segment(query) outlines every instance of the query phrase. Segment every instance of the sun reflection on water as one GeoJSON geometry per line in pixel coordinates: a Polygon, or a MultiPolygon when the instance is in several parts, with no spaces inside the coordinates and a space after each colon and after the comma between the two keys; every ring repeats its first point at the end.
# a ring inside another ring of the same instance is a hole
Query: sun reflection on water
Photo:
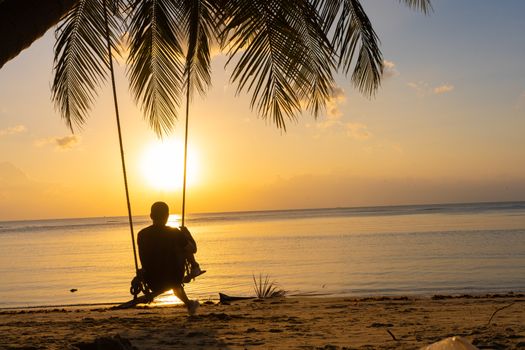
{"type": "Polygon", "coordinates": [[[177,214],[170,214],[168,218],[167,226],[174,227],[179,227],[181,223],[181,215],[177,214]]]}
{"type": "Polygon", "coordinates": [[[155,298],[154,302],[152,304],[155,306],[164,306],[175,305],[179,305],[183,304],[183,302],[175,296],[172,290],[170,290],[155,298]]]}

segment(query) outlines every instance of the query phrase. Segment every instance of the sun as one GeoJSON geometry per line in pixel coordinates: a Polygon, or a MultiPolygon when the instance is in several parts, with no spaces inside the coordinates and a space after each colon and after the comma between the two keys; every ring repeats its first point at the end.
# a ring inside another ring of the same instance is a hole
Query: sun
{"type": "MultiPolygon", "coordinates": [[[[151,187],[164,191],[176,191],[182,189],[183,183],[183,168],[184,146],[182,142],[172,139],[154,141],[147,146],[142,155],[140,163],[141,172],[151,187]]],[[[198,172],[198,162],[196,154],[192,148],[188,147],[187,176],[187,187],[192,186],[197,182],[198,172]]]]}

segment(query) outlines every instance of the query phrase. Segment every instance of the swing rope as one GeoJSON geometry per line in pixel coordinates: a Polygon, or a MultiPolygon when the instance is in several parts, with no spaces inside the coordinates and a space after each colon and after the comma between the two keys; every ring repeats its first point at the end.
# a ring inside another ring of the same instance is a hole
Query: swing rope
{"type": "MultiPolygon", "coordinates": [[[[132,282],[132,286],[130,292],[136,297],[141,291],[145,291],[145,287],[139,278],[140,272],[138,265],[137,252],[135,241],[131,208],[127,177],[123,143],[122,136],[115,79],[109,31],[107,0],[103,0],[106,41],[107,45],[109,66],[111,79],[113,98],[118,134],[121,160],[124,182],[127,206],[128,218],[132,243],[134,260],[136,275],[132,282]]],[[[181,226],[184,226],[185,222],[186,192],[187,175],[187,159],[188,137],[189,112],[190,94],[190,90],[189,67],[187,67],[186,115],[185,118],[185,134],[184,153],[183,176],[182,203],[181,226]]]]}
{"type": "Polygon", "coordinates": [[[103,0],[106,35],[107,48],[108,50],[109,66],[110,70],[114,104],[118,133],[122,168],[124,180],[126,198],[127,204],[128,217],[134,256],[134,262],[137,275],[139,274],[139,270],[135,242],[133,226],[133,221],[131,211],[131,207],[128,186],[127,176],[124,153],[120,120],[115,81],[114,71],[109,31],[107,1],[108,0],[103,0]]]}
{"type": "Polygon", "coordinates": [[[188,137],[189,110],[190,98],[190,83],[189,68],[187,65],[186,70],[187,81],[186,94],[186,105],[185,128],[185,138],[184,149],[183,172],[183,178],[182,201],[181,224],[181,226],[184,226],[185,220],[185,215],[186,193],[186,185],[187,177],[186,179],[187,167],[187,159],[188,137]]]}

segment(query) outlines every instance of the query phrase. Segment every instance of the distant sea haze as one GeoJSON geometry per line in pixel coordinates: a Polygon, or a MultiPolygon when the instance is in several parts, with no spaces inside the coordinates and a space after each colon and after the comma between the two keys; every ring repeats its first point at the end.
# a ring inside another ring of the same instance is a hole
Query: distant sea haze
{"type": "MultiPolygon", "coordinates": [[[[253,276],[268,276],[290,295],[347,296],[389,295],[477,294],[496,292],[525,292],[525,202],[487,203],[289,210],[197,214],[189,216],[187,223],[199,246],[197,258],[208,272],[186,286],[187,293],[202,300],[217,300],[219,292],[243,296],[253,295],[253,276]]],[[[116,303],[129,299],[129,283],[135,273],[131,240],[127,219],[123,217],[0,222],[0,308],[83,304],[116,303]]],[[[149,224],[149,217],[136,217],[135,232],[149,224]]],[[[164,296],[159,302],[174,300],[169,296],[164,296]]]]}

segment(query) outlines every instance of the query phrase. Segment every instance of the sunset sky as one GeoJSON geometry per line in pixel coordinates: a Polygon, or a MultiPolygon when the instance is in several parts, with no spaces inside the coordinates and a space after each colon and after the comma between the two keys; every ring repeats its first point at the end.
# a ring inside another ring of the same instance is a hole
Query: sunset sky
{"type": "MultiPolygon", "coordinates": [[[[190,168],[187,204],[189,213],[219,211],[460,202],[525,200],[525,21],[525,0],[433,0],[434,12],[429,17],[410,10],[396,1],[362,0],[381,40],[386,70],[382,86],[373,99],[360,95],[343,75],[337,77],[338,87],[325,116],[317,120],[306,114],[296,123],[290,122],[286,134],[262,119],[249,109],[249,95],[235,96],[235,86],[229,84],[230,67],[224,68],[226,56],[216,55],[213,62],[213,87],[204,99],[194,99],[190,112],[190,168]]],[[[50,90],[52,75],[54,34],[52,30],[0,70],[0,220],[127,215],[115,119],[108,86],[103,89],[85,127],[72,135],[52,105],[50,90]]],[[[180,211],[180,189],[153,187],[152,171],[160,161],[151,155],[151,149],[158,140],[131,100],[122,64],[117,75],[124,140],[133,213],[137,215],[146,214],[154,200],[167,200],[175,213],[180,211]]],[[[167,161],[180,168],[182,162],[177,151],[164,152],[167,161]]],[[[181,145],[183,119],[167,142],[181,145]]]]}

